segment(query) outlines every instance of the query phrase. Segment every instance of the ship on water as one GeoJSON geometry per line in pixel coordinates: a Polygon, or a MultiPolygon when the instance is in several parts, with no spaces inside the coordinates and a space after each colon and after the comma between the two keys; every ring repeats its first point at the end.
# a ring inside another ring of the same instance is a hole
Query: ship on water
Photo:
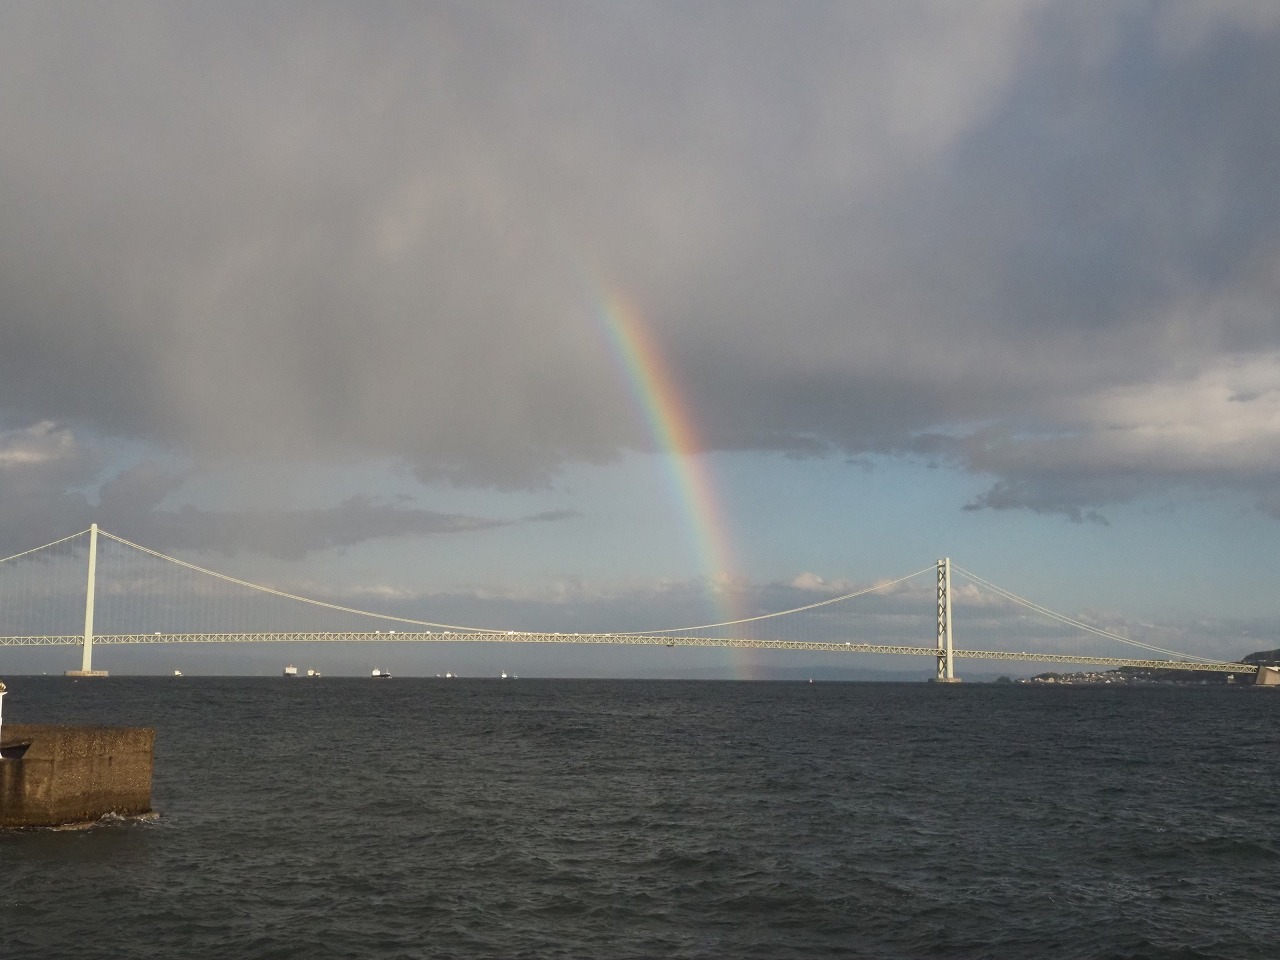
{"type": "Polygon", "coordinates": [[[392,676],[389,671],[384,671],[375,666],[371,672],[371,677],[374,679],[390,679],[392,676]]]}
{"type": "Polygon", "coordinates": [[[288,677],[298,677],[298,671],[296,666],[289,664],[283,669],[283,676],[288,677]]]}

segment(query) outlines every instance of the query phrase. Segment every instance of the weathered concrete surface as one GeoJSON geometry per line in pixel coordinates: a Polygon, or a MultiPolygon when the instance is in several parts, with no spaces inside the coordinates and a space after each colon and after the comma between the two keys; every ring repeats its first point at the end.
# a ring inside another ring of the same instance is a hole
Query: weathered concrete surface
{"type": "Polygon", "coordinates": [[[3,723],[0,752],[0,828],[51,826],[94,821],[109,813],[129,816],[150,813],[155,731],[147,728],[99,727],[3,723]]]}

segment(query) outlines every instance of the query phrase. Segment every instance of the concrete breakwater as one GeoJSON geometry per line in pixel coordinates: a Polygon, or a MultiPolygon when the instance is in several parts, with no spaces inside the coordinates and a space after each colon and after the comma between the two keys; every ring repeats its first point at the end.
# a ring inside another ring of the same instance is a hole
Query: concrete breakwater
{"type": "Polygon", "coordinates": [[[0,828],[46,827],[95,822],[108,814],[135,816],[151,812],[151,791],[155,730],[150,728],[101,727],[6,723],[0,729],[0,828]]]}

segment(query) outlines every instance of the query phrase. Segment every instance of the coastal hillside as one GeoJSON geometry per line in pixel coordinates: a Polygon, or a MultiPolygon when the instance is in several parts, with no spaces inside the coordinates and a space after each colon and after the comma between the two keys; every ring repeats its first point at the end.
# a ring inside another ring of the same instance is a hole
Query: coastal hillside
{"type": "Polygon", "coordinates": [[[1258,652],[1249,654],[1242,658],[1242,662],[1260,665],[1280,666],[1280,649],[1258,652]]]}
{"type": "MultiPolygon", "coordinates": [[[[1134,667],[1122,667],[1108,671],[1082,671],[1075,673],[1063,673],[1049,672],[1036,675],[1029,682],[1075,684],[1136,684],[1168,683],[1209,685],[1224,685],[1240,682],[1252,683],[1252,676],[1238,678],[1235,674],[1190,670],[1154,669],[1134,667]]],[[[1240,662],[1260,666],[1280,666],[1280,649],[1251,653],[1241,658],[1240,662]]]]}

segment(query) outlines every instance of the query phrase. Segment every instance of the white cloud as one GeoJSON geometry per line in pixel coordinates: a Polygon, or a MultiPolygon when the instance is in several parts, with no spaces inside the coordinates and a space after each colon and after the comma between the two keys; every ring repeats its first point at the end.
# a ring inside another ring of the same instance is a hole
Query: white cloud
{"type": "Polygon", "coordinates": [[[80,451],[73,430],[50,421],[42,421],[28,427],[0,432],[0,469],[11,467],[29,468],[47,465],[57,461],[68,461],[74,459],[80,451]]]}

